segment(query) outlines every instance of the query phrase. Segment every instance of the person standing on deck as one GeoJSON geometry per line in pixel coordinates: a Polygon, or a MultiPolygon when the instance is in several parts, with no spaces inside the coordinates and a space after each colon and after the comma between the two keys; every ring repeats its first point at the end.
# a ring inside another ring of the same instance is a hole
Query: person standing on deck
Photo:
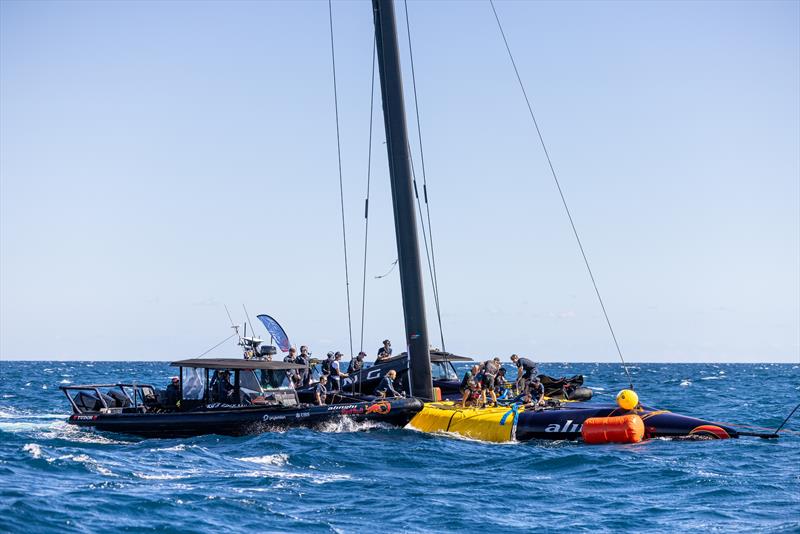
{"type": "Polygon", "coordinates": [[[315,388],[315,405],[326,405],[327,390],[326,386],[327,380],[326,376],[323,375],[320,379],[318,383],[315,388]]]}
{"type": "Polygon", "coordinates": [[[475,383],[475,378],[479,371],[479,365],[474,365],[471,369],[466,372],[463,378],[460,386],[460,390],[462,394],[462,408],[466,406],[466,402],[476,388],[475,383]]]}
{"type": "Polygon", "coordinates": [[[517,354],[512,354],[510,359],[517,367],[517,378],[516,385],[519,392],[525,392],[528,388],[531,379],[537,375],[537,364],[528,358],[520,358],[517,354]]]}
{"type": "Polygon", "coordinates": [[[359,352],[358,356],[350,361],[347,371],[348,376],[359,372],[363,367],[366,355],[363,351],[359,352]]]}
{"type": "Polygon", "coordinates": [[[310,363],[310,353],[307,346],[304,345],[300,347],[300,353],[293,362],[305,366],[305,369],[299,370],[299,374],[301,379],[302,386],[309,386],[311,378],[310,363]]]}
{"type": "Polygon", "coordinates": [[[348,377],[347,373],[341,372],[341,360],[343,355],[339,352],[336,352],[334,360],[331,364],[330,372],[331,384],[332,389],[338,391],[341,389],[341,377],[348,377]]]}
{"type": "Polygon", "coordinates": [[[377,355],[376,364],[384,361],[390,358],[392,354],[391,342],[387,339],[384,339],[382,347],[378,349],[377,355]]]}

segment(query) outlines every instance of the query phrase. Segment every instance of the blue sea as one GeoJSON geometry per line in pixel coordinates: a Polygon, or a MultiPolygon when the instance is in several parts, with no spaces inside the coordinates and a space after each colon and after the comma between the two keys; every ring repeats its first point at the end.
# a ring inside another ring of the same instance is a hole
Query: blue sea
{"type": "MultiPolygon", "coordinates": [[[[318,430],[299,429],[241,437],[206,436],[188,439],[143,439],[76,429],[64,423],[71,410],[58,385],[136,380],[165,385],[172,372],[163,362],[0,362],[0,531],[5,532],[404,532],[689,531],[800,532],[800,412],[777,441],[754,438],[696,442],[657,440],[634,445],[585,445],[569,442],[492,444],[375,425],[359,425],[346,421],[318,430]]],[[[788,364],[640,364],[630,368],[642,403],[720,422],[774,429],[800,400],[800,366],[788,364]]],[[[598,401],[609,401],[626,383],[620,366],[612,364],[546,364],[539,370],[553,376],[584,374],[598,401]]]]}

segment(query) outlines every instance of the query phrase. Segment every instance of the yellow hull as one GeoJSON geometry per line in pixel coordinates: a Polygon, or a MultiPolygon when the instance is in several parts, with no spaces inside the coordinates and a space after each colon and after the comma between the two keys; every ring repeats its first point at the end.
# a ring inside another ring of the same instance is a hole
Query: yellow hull
{"type": "MultiPolygon", "coordinates": [[[[513,440],[513,433],[514,413],[509,407],[484,408],[462,407],[452,402],[425,403],[422,411],[416,414],[409,425],[418,430],[431,433],[436,432],[451,432],[473,439],[500,443],[513,440]]],[[[523,413],[524,408],[518,410],[523,413]]]]}

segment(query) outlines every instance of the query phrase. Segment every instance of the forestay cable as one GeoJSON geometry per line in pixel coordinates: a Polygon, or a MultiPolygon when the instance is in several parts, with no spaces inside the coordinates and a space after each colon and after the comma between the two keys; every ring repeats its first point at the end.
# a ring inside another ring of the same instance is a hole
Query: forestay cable
{"type": "Polygon", "coordinates": [[[567,203],[540,129],[536,119],[529,99],[500,20],[494,5],[493,0],[489,0],[489,2],[513,67],[519,85],[527,105],[530,116],[533,122],[559,194],[585,264],[608,327],[632,390],[633,384],[631,376],[622,354],[619,344],[600,293],[586,254],[567,203]]]}
{"type": "Polygon", "coordinates": [[[346,285],[348,328],[349,334],[350,354],[352,357],[353,351],[351,309],[348,266],[345,215],[343,187],[343,180],[341,150],[339,121],[338,100],[334,43],[334,35],[332,13],[332,1],[329,0],[329,12],[330,34],[333,82],[336,128],[338,167],[341,211],[342,229],[344,256],[344,264],[346,285]]]}
{"type": "MultiPolygon", "coordinates": [[[[423,196],[425,204],[427,217],[427,229],[421,210],[414,169],[413,158],[410,158],[412,166],[412,175],[414,175],[414,190],[417,201],[425,247],[433,291],[442,348],[442,351],[446,351],[442,325],[437,272],[436,268],[430,209],[428,198],[426,172],[418,101],[412,43],[410,32],[410,25],[407,0],[404,0],[404,5],[407,35],[412,78],[412,82],[418,139],[420,154],[421,168],[423,180],[423,196]]],[[[408,152],[411,153],[411,147],[408,152]]]]}

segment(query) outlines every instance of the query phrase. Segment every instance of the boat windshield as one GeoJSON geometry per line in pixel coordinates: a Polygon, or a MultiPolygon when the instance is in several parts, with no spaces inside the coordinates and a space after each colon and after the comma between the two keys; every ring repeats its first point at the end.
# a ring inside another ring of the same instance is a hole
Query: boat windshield
{"type": "Polygon", "coordinates": [[[439,361],[437,362],[431,362],[432,379],[437,380],[458,380],[458,377],[455,372],[452,365],[449,361],[439,361]]]}
{"type": "Polygon", "coordinates": [[[284,370],[260,369],[258,372],[258,381],[263,389],[274,389],[287,388],[291,387],[291,382],[288,375],[288,371],[284,370]]]}
{"type": "Polygon", "coordinates": [[[242,370],[240,373],[240,389],[248,394],[258,396],[263,392],[255,370],[242,370]]]}

